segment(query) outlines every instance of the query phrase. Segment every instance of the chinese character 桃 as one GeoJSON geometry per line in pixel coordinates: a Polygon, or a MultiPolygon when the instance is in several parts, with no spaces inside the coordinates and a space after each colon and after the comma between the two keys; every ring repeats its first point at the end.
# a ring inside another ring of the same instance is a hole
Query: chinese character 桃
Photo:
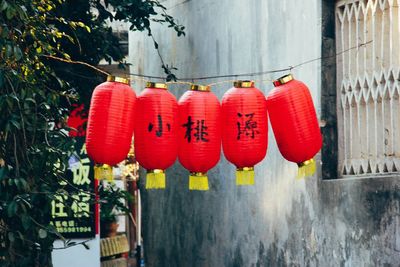
{"type": "MultiPolygon", "coordinates": [[[[161,137],[163,133],[163,124],[162,117],[159,113],[157,116],[157,130],[156,128],[155,133],[157,137],[161,137]]],[[[154,128],[154,124],[150,122],[148,126],[148,132],[152,132],[153,128],[154,128]]],[[[171,130],[171,126],[168,122],[166,125],[167,126],[167,130],[169,131],[171,130]]]]}
{"type": "Polygon", "coordinates": [[[192,139],[192,134],[197,142],[201,141],[202,142],[207,142],[210,140],[205,137],[208,136],[207,128],[208,128],[205,124],[205,120],[196,120],[196,122],[193,122],[191,116],[188,116],[188,118],[187,123],[183,124],[182,126],[186,128],[185,136],[183,137],[190,143],[192,139]]]}
{"type": "Polygon", "coordinates": [[[237,140],[240,140],[242,134],[243,135],[249,137],[253,139],[254,139],[256,134],[259,134],[259,131],[257,129],[257,122],[253,120],[254,114],[254,113],[243,114],[241,113],[237,113],[238,117],[239,117],[240,121],[237,122],[237,130],[238,128],[237,140]]]}

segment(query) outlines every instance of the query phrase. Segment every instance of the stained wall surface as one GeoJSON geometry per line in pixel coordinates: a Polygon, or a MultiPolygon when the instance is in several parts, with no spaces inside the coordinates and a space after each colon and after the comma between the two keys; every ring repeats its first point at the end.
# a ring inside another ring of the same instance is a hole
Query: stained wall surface
{"type": "MultiPolygon", "coordinates": [[[[256,185],[248,187],[235,187],[235,168],[222,156],[218,165],[209,172],[210,192],[188,192],[188,172],[177,162],[167,172],[167,190],[143,191],[143,224],[146,266],[330,266],[397,266],[400,262],[400,178],[393,176],[329,180],[322,180],[320,173],[321,162],[318,154],[319,174],[305,180],[296,180],[297,165],[284,160],[278,151],[273,133],[270,127],[268,152],[265,159],[256,166],[256,185]]],[[[154,25],[152,30],[165,63],[178,68],[174,72],[179,78],[262,72],[284,68],[321,57],[321,26],[324,18],[321,9],[321,1],[313,0],[296,1],[292,0],[222,0],[216,1],[168,0],[161,2],[168,8],[168,12],[186,26],[186,37],[177,37],[172,30],[154,25]]],[[[161,62],[149,37],[144,33],[132,32],[129,39],[131,72],[150,75],[162,76],[161,62]]],[[[321,60],[316,60],[292,70],[293,74],[309,86],[319,115],[321,110],[321,95],[325,91],[321,86],[321,60]]],[[[269,79],[280,77],[284,72],[241,77],[256,80],[256,86],[266,94],[273,88],[269,79]]],[[[231,82],[214,86],[212,90],[220,99],[225,91],[231,87],[231,82]]],[[[179,98],[188,87],[184,85],[171,85],[171,91],[179,98]]],[[[207,84],[236,78],[222,78],[200,81],[207,84]]],[[[131,85],[139,92],[144,86],[142,82],[135,82],[131,85]]]]}

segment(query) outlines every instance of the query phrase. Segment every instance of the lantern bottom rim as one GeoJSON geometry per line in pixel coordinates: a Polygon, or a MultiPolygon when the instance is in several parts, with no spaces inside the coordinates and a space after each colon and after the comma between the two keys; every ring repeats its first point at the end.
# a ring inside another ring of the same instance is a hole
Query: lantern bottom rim
{"type": "Polygon", "coordinates": [[[190,172],[190,176],[207,176],[207,173],[205,172],[190,172]]]}
{"type": "Polygon", "coordinates": [[[99,163],[97,163],[96,162],[95,167],[113,168],[112,167],[112,165],[99,163]]]}
{"type": "Polygon", "coordinates": [[[148,172],[146,173],[165,173],[165,170],[161,169],[151,169],[146,171],[148,172]]]}
{"type": "Polygon", "coordinates": [[[298,167],[300,168],[306,166],[307,166],[314,163],[316,161],[312,158],[310,159],[300,163],[297,163],[298,167]]]}
{"type": "Polygon", "coordinates": [[[254,171],[254,166],[250,167],[242,167],[235,169],[238,171],[254,171]]]}

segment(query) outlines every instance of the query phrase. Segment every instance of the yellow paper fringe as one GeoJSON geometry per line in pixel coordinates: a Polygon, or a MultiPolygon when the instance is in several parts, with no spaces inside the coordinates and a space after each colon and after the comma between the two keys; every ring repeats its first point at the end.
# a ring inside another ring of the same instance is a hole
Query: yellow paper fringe
{"type": "Polygon", "coordinates": [[[252,168],[241,168],[243,169],[238,169],[236,172],[236,185],[254,185],[255,183],[255,178],[254,169],[252,168]]]}
{"type": "Polygon", "coordinates": [[[205,191],[209,190],[208,178],[206,174],[200,173],[192,173],[189,177],[189,190],[200,190],[205,191]]]}
{"type": "Polygon", "coordinates": [[[101,165],[96,165],[94,168],[94,173],[95,179],[113,181],[113,170],[112,166],[105,164],[101,165]]]}
{"type": "Polygon", "coordinates": [[[297,179],[303,179],[303,178],[311,176],[315,174],[316,170],[316,163],[314,159],[312,159],[310,160],[305,162],[305,164],[302,164],[300,167],[299,165],[297,179]]]}
{"type": "Polygon", "coordinates": [[[166,187],[166,177],[165,173],[161,170],[153,170],[155,171],[148,172],[146,176],[146,189],[165,189],[166,187]]]}

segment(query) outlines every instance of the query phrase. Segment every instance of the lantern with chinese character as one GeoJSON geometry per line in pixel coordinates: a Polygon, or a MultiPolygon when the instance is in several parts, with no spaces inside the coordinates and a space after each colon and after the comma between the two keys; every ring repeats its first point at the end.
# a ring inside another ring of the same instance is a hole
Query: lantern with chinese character
{"type": "Polygon", "coordinates": [[[163,83],[147,83],[146,89],[137,97],[136,109],[141,112],[137,114],[135,124],[135,148],[136,158],[140,165],[147,169],[146,184],[146,189],[165,188],[165,175],[164,171],[174,163],[177,157],[178,150],[177,143],[177,125],[178,127],[177,118],[178,107],[176,98],[167,90],[167,85],[163,83]]]}
{"type": "Polygon", "coordinates": [[[322,137],[320,131],[315,109],[313,103],[309,90],[306,85],[301,82],[296,80],[291,75],[287,75],[280,78],[274,82],[275,87],[267,97],[267,106],[271,124],[279,149],[284,158],[290,161],[297,163],[299,167],[299,172],[298,177],[311,176],[315,171],[315,162],[313,158],[321,148],[322,144],[322,137]]]}
{"type": "Polygon", "coordinates": [[[95,163],[104,165],[97,166],[95,173],[95,178],[112,178],[112,169],[108,167],[114,165],[125,159],[130,149],[134,127],[134,112],[136,96],[133,90],[129,85],[129,80],[122,78],[113,76],[109,76],[106,81],[96,87],[92,95],[91,104],[89,114],[86,137],[86,145],[88,154],[95,163]]]}
{"type": "Polygon", "coordinates": [[[237,185],[250,185],[254,184],[254,165],[258,163],[265,157],[268,143],[268,122],[265,96],[261,91],[254,87],[254,82],[250,81],[237,81],[232,88],[225,93],[222,102],[222,142],[224,154],[227,159],[237,167],[236,178],[237,185]]]}
{"type": "Polygon", "coordinates": [[[213,167],[218,163],[220,157],[221,141],[221,127],[220,104],[217,98],[210,90],[210,86],[192,85],[190,91],[188,91],[179,99],[178,106],[179,129],[178,134],[178,156],[181,164],[190,171],[189,182],[189,190],[209,190],[207,171],[213,167]]]}

